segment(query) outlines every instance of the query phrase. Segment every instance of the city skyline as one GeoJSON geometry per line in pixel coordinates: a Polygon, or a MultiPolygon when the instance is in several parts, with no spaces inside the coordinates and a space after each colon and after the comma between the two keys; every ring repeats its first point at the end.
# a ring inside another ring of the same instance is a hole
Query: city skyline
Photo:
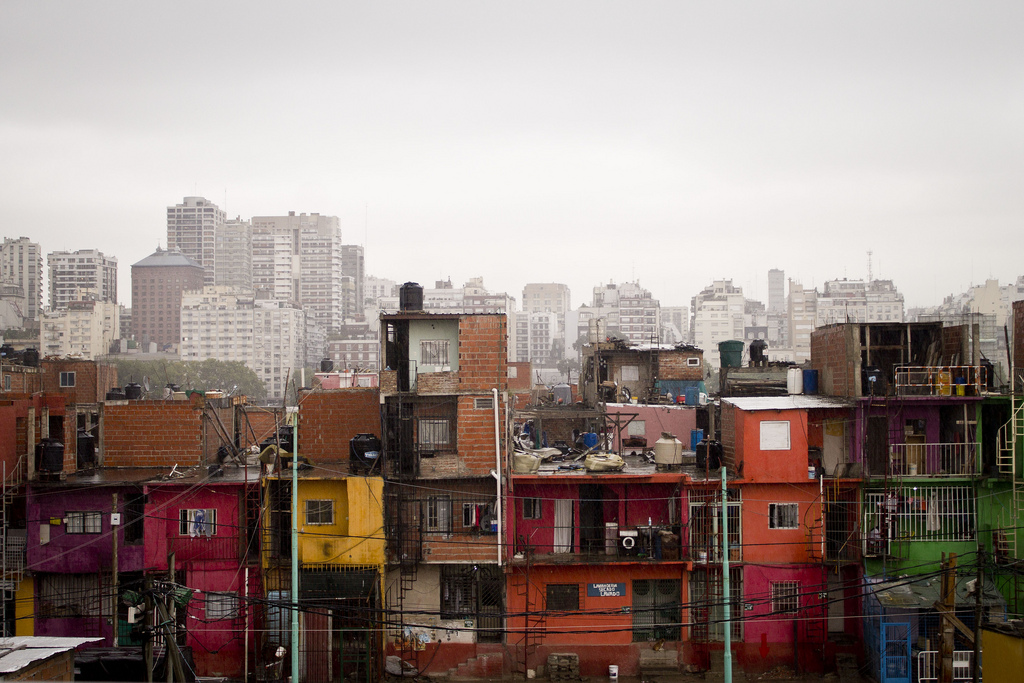
{"type": "MultiPolygon", "coordinates": [[[[397,9],[307,2],[284,13],[249,3],[124,5],[105,1],[52,13],[39,3],[11,2],[0,8],[0,79],[7,94],[0,107],[0,231],[36,238],[45,252],[96,248],[127,266],[166,244],[164,208],[192,195],[207,196],[231,218],[299,212],[338,216],[345,243],[365,246],[366,272],[403,281],[464,280],[483,275],[490,290],[517,292],[525,282],[562,281],[579,294],[606,280],[638,281],[668,305],[681,305],[710,281],[731,277],[755,299],[767,298],[766,269],[775,267],[809,288],[835,277],[865,278],[870,249],[875,276],[897,281],[909,307],[932,304],[991,277],[1010,283],[1024,244],[1019,187],[1024,176],[1018,78],[1024,59],[1016,44],[1024,9],[1009,1],[970,8],[951,3],[862,3],[850,11],[800,2],[785,7],[603,4],[399,5],[397,9]],[[301,51],[286,41],[252,39],[276,35],[303,35],[301,51]]],[[[118,289],[129,285],[123,267],[118,289]]]]}

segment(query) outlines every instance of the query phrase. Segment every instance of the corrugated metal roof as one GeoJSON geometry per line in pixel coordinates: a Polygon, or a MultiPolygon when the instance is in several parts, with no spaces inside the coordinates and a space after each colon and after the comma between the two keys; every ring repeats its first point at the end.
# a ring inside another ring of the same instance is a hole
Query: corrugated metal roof
{"type": "Polygon", "coordinates": [[[0,674],[8,674],[20,671],[36,662],[42,661],[53,656],[76,648],[84,644],[102,642],[103,638],[91,637],[64,637],[22,636],[0,639],[0,674]]]}
{"type": "Polygon", "coordinates": [[[26,648],[57,648],[78,647],[85,644],[103,641],[103,637],[67,637],[45,636],[17,636],[0,640],[0,649],[7,647],[16,647],[23,644],[26,648]]]}
{"type": "Polygon", "coordinates": [[[18,672],[36,662],[44,660],[52,656],[69,650],[74,648],[68,647],[61,647],[59,648],[32,648],[16,650],[3,654],[3,650],[0,650],[0,674],[8,674],[18,672]]]}
{"type": "Polygon", "coordinates": [[[846,400],[829,396],[799,395],[790,395],[788,396],[742,397],[723,398],[722,402],[731,404],[744,411],[775,410],[847,408],[852,407],[852,403],[846,400]]]}

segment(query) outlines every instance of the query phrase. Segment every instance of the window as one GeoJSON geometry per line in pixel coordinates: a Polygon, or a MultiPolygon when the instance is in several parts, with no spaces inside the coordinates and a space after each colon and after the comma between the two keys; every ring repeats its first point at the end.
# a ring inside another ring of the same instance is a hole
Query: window
{"type": "Polygon", "coordinates": [[[621,367],[620,376],[622,382],[633,381],[639,381],[639,366],[635,365],[626,365],[621,367]]]}
{"type": "Polygon", "coordinates": [[[446,418],[422,418],[418,421],[419,431],[419,435],[418,444],[421,451],[427,451],[446,450],[450,445],[450,421],[446,418]]]}
{"type": "Polygon", "coordinates": [[[542,515],[541,499],[537,498],[524,498],[522,502],[523,510],[523,519],[541,519],[542,515]]]}
{"type": "Polygon", "coordinates": [[[330,499],[305,500],[305,512],[306,524],[311,525],[330,525],[334,523],[334,501],[330,499]]]}
{"type": "Polygon", "coordinates": [[[701,363],[699,358],[692,357],[687,359],[686,363],[688,367],[700,367],[701,363]]]}
{"type": "Polygon", "coordinates": [[[66,513],[66,534],[99,534],[102,530],[102,513],[98,511],[77,511],[66,513]]]}
{"type": "Polygon", "coordinates": [[[774,529],[795,529],[799,527],[799,505],[796,503],[771,503],[769,506],[769,528],[774,529]]]}
{"type": "Polygon", "coordinates": [[[507,366],[507,377],[511,379],[518,377],[518,367],[511,365],[507,366]]]}
{"type": "Polygon", "coordinates": [[[73,372],[60,372],[59,379],[59,386],[62,388],[72,388],[76,386],[76,373],[72,371],[73,372]]]}
{"type": "Polygon", "coordinates": [[[109,591],[104,591],[101,583],[103,579],[94,573],[84,574],[42,573],[36,577],[39,605],[38,618],[67,618],[100,617],[111,613],[109,606],[109,591]]]}
{"type": "Polygon", "coordinates": [[[579,584],[547,584],[546,589],[546,600],[545,607],[547,610],[568,611],[574,611],[579,610],[580,606],[579,593],[579,584]]]}
{"type": "MultiPolygon", "coordinates": [[[[722,549],[721,528],[721,492],[717,490],[703,490],[695,489],[690,492],[689,517],[690,554],[693,559],[702,562],[720,562],[722,549]]],[[[741,507],[739,491],[731,488],[728,492],[727,514],[730,560],[737,561],[741,560],[742,542],[740,519],[741,507]]]]}
{"type": "Polygon", "coordinates": [[[206,536],[208,537],[216,534],[216,509],[179,509],[179,534],[193,537],[206,536]]]}
{"type": "Polygon", "coordinates": [[[233,619],[238,617],[239,613],[239,600],[237,594],[233,593],[206,593],[206,619],[211,620],[233,619]]]}
{"type": "Polygon", "coordinates": [[[451,530],[451,500],[450,496],[445,495],[443,496],[431,496],[427,498],[426,513],[426,530],[436,532],[449,533],[451,530]]]}
{"type": "Polygon", "coordinates": [[[646,425],[644,420],[638,420],[634,419],[627,425],[627,433],[629,437],[644,437],[646,434],[646,425]]]}
{"type": "Polygon", "coordinates": [[[790,421],[762,421],[760,424],[760,450],[790,450],[790,421]]]}
{"type": "Polygon", "coordinates": [[[267,632],[266,637],[268,644],[290,646],[291,611],[289,607],[291,600],[290,591],[267,591],[267,609],[266,624],[267,632]]]}
{"type": "MultiPolygon", "coordinates": [[[[721,568],[696,568],[690,575],[689,595],[690,609],[691,636],[694,640],[705,641],[724,641],[724,613],[722,572],[721,568]]],[[[743,569],[733,566],[730,570],[730,601],[731,637],[736,641],[742,640],[744,615],[743,594],[743,569]]]]}
{"type": "Polygon", "coordinates": [[[420,345],[421,356],[420,361],[420,365],[437,366],[449,365],[449,340],[421,340],[420,345]]]}
{"type": "Polygon", "coordinates": [[[799,583],[795,581],[784,581],[780,582],[771,582],[771,597],[772,603],[771,607],[773,613],[797,612],[799,605],[799,583]]]}
{"type": "Polygon", "coordinates": [[[478,641],[489,642],[500,642],[502,637],[502,621],[504,582],[500,568],[495,566],[463,565],[444,565],[441,569],[441,619],[475,619],[478,641]]]}
{"type": "Polygon", "coordinates": [[[680,636],[681,612],[681,585],[679,579],[642,579],[632,581],[632,613],[633,641],[638,642],[650,641],[659,639],[678,640],[680,636]]]}

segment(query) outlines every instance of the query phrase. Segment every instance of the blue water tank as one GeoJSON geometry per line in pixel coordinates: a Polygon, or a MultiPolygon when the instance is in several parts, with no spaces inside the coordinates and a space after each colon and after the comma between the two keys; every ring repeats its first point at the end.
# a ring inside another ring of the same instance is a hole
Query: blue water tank
{"type": "Polygon", "coordinates": [[[598,435],[592,432],[588,432],[583,435],[584,444],[586,448],[593,448],[597,446],[598,442],[598,435]]]}
{"type": "Polygon", "coordinates": [[[803,369],[803,394],[813,395],[818,393],[818,369],[803,369]]]}
{"type": "Polygon", "coordinates": [[[691,432],[691,439],[690,450],[696,451],[698,445],[703,439],[703,429],[692,429],[691,432]]]}

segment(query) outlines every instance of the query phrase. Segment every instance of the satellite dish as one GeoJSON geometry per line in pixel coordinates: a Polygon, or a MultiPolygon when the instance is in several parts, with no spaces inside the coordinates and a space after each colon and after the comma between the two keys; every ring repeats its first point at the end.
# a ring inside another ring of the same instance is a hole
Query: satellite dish
{"type": "Polygon", "coordinates": [[[148,393],[150,390],[150,381],[148,377],[149,376],[144,376],[143,379],[143,384],[144,390],[148,393]]]}

